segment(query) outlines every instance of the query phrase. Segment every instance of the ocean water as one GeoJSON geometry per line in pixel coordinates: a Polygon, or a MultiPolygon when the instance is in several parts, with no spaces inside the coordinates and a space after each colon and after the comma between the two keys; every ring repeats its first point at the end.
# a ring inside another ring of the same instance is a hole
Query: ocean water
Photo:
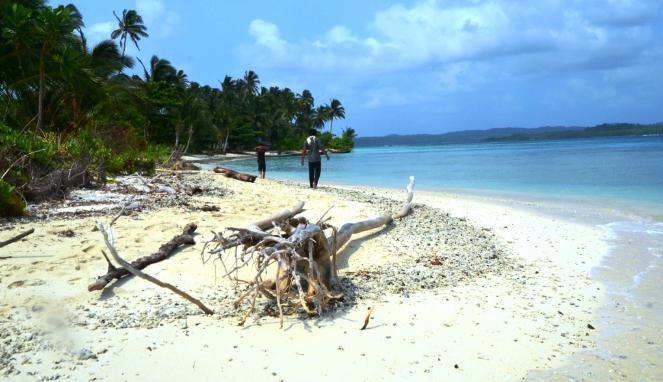
{"type": "MultiPolygon", "coordinates": [[[[599,206],[613,205],[628,210],[634,210],[663,220],[663,136],[649,136],[525,142],[487,143],[420,146],[396,146],[369,148],[357,148],[348,154],[331,154],[331,160],[323,160],[320,184],[369,185],[379,187],[401,188],[407,184],[408,176],[413,175],[417,178],[417,189],[423,190],[497,194],[518,197],[542,198],[594,203],[599,206]]],[[[300,166],[299,157],[267,158],[267,177],[308,182],[308,168],[300,166]]],[[[227,167],[244,172],[257,173],[256,160],[251,158],[222,163],[227,167]]]]}

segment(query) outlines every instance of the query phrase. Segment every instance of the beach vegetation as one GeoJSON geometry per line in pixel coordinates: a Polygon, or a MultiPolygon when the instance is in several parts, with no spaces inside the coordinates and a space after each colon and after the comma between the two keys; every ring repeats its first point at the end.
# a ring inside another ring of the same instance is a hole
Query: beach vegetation
{"type": "MultiPolygon", "coordinates": [[[[0,155],[0,171],[5,185],[4,200],[11,194],[32,195],[30,190],[36,178],[48,179],[49,174],[75,169],[82,174],[80,182],[105,181],[105,175],[154,170],[154,166],[183,153],[241,151],[252,149],[259,139],[278,150],[298,150],[311,127],[324,130],[328,123],[331,131],[333,121],[345,118],[345,110],[338,100],[332,99],[329,104],[316,104],[313,94],[307,88],[298,93],[286,87],[263,87],[257,73],[248,69],[241,78],[226,77],[216,86],[203,85],[195,81],[165,58],[153,54],[148,63],[130,56],[127,44],[140,50],[140,41],[149,37],[148,28],[135,10],[127,9],[114,13],[118,25],[105,40],[90,45],[84,33],[84,18],[74,5],[51,6],[41,0],[11,0],[0,2],[0,155]]],[[[330,147],[340,138],[332,137],[330,147]]]]}
{"type": "Polygon", "coordinates": [[[22,215],[25,208],[25,203],[15,190],[15,187],[4,181],[0,179],[0,217],[5,217],[18,216],[22,215]]]}

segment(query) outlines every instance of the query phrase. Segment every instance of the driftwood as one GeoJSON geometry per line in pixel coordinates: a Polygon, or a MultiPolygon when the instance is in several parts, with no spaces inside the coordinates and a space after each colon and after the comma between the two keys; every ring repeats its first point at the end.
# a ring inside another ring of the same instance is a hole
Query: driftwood
{"type": "MultiPolygon", "coordinates": [[[[114,246],[114,238],[111,226],[97,221],[97,226],[103,237],[106,245],[115,261],[130,272],[132,274],[147,281],[151,282],[159,286],[170,290],[199,307],[205,314],[213,314],[213,311],[203,304],[202,302],[171,284],[163,282],[158,279],[143,272],[137,269],[120,257],[114,246]]],[[[104,257],[108,260],[107,256],[104,253],[104,257]]]]}
{"type": "Polygon", "coordinates": [[[395,214],[387,214],[360,222],[343,224],[339,229],[334,244],[330,239],[330,247],[333,243],[337,249],[338,249],[347,243],[352,235],[369,230],[377,228],[390,223],[394,220],[400,219],[406,216],[409,212],[413,195],[413,191],[415,183],[415,179],[412,175],[409,179],[409,183],[406,188],[407,196],[401,211],[395,214]]]}
{"type": "Polygon", "coordinates": [[[374,305],[373,307],[370,307],[365,318],[363,326],[359,329],[361,330],[365,330],[367,327],[370,320],[371,315],[374,309],[374,305]]]}
{"type": "MultiPolygon", "coordinates": [[[[190,223],[184,227],[183,233],[174,237],[168,242],[162,245],[158,251],[148,256],[142,257],[134,261],[130,265],[136,269],[141,270],[150,265],[164,260],[170,257],[173,251],[182,245],[191,244],[195,244],[193,234],[197,228],[196,224],[190,223]]],[[[108,258],[104,255],[108,263],[108,270],[106,274],[100,277],[88,286],[88,291],[100,290],[106,287],[112,280],[121,278],[130,274],[131,272],[124,268],[118,268],[113,265],[108,258]]]]}
{"type": "Polygon", "coordinates": [[[244,173],[242,173],[229,169],[222,167],[215,167],[213,171],[226,177],[252,183],[256,180],[256,176],[244,173]]]}
{"type": "Polygon", "coordinates": [[[354,234],[380,227],[407,216],[410,210],[415,180],[411,177],[407,189],[407,197],[401,210],[395,214],[387,214],[360,222],[343,224],[339,230],[324,222],[322,217],[315,225],[302,217],[296,217],[303,209],[304,203],[300,202],[291,210],[284,210],[270,217],[254,223],[244,228],[227,228],[233,233],[226,237],[221,233],[216,233],[214,239],[207,243],[205,249],[211,244],[208,253],[216,256],[226,271],[225,275],[238,285],[240,281],[247,283],[249,287],[234,301],[237,309],[247,297],[251,298],[250,305],[240,322],[241,326],[254,310],[257,297],[261,295],[275,301],[282,327],[284,314],[293,313],[302,310],[308,314],[319,315],[333,302],[342,298],[343,294],[333,290],[336,267],[336,252],[344,246],[354,234]],[[251,263],[256,269],[256,273],[252,280],[244,281],[237,278],[237,270],[251,263]],[[245,246],[240,255],[235,251],[234,264],[227,266],[223,255],[228,249],[235,248],[241,245],[245,246]],[[273,281],[262,276],[270,266],[274,266],[276,275],[273,281]],[[329,238],[324,231],[331,231],[329,238]]]}
{"type": "Polygon", "coordinates": [[[35,231],[34,228],[32,228],[15,236],[5,241],[0,242],[0,248],[18,241],[31,234],[35,231]]]}

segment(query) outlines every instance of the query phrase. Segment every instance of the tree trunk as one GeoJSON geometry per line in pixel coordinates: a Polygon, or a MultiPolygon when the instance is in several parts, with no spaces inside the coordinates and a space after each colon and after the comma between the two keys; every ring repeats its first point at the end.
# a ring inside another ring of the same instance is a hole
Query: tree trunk
{"type": "Polygon", "coordinates": [[[149,120],[144,126],[144,141],[147,146],[148,144],[148,127],[150,123],[149,120]]]}
{"type": "Polygon", "coordinates": [[[229,169],[221,167],[216,167],[213,171],[226,177],[247,182],[253,183],[257,177],[249,174],[242,173],[229,169]]]}
{"type": "Polygon", "coordinates": [[[230,130],[228,130],[228,131],[225,138],[223,148],[223,154],[225,155],[227,150],[228,140],[230,132],[230,130]]]}
{"type": "Polygon", "coordinates": [[[43,102],[45,82],[45,62],[46,45],[43,45],[40,54],[39,79],[38,102],[38,115],[36,131],[41,131],[43,122],[43,102]]]}
{"type": "Polygon", "coordinates": [[[181,124],[179,121],[176,126],[175,133],[175,142],[174,146],[175,150],[178,150],[179,146],[180,135],[181,129],[181,124]]]}
{"type": "Polygon", "coordinates": [[[187,153],[189,148],[192,136],[193,130],[193,124],[190,123],[189,126],[187,142],[183,152],[186,153],[187,153]]]}

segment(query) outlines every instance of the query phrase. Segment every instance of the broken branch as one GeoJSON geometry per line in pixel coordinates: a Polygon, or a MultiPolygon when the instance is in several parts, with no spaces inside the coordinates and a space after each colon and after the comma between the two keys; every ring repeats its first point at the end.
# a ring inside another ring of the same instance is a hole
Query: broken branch
{"type": "Polygon", "coordinates": [[[32,228],[28,230],[13,237],[8,240],[1,242],[0,243],[0,248],[18,241],[31,234],[35,232],[34,228],[32,228]]]}
{"type": "Polygon", "coordinates": [[[163,282],[158,279],[143,272],[131,266],[132,265],[120,257],[114,246],[114,239],[111,226],[97,221],[97,226],[103,237],[106,245],[115,261],[130,272],[132,274],[145,280],[153,283],[160,287],[168,289],[199,307],[205,314],[213,314],[213,311],[207,307],[200,301],[187,293],[168,283],[163,282]]]}
{"type": "MultiPolygon", "coordinates": [[[[148,256],[142,257],[132,262],[131,266],[136,269],[141,270],[150,265],[164,260],[170,257],[173,251],[182,245],[191,244],[195,244],[193,234],[197,227],[193,222],[184,227],[183,233],[174,237],[168,242],[162,245],[158,251],[148,256]]],[[[109,259],[105,256],[110,268],[105,275],[101,276],[95,281],[88,286],[88,291],[100,290],[106,287],[112,280],[121,278],[130,274],[128,270],[124,268],[116,268],[111,264],[109,259]]]]}

